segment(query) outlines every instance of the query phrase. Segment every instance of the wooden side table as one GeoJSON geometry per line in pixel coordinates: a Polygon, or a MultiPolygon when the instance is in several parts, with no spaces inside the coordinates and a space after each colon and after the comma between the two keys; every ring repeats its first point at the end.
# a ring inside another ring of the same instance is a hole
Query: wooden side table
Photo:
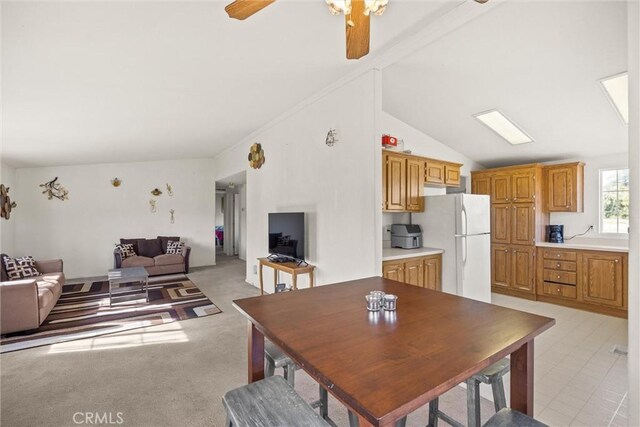
{"type": "Polygon", "coordinates": [[[292,275],[292,285],[294,290],[297,290],[297,276],[300,274],[309,274],[310,282],[310,288],[314,287],[314,274],[315,266],[310,264],[303,266],[298,266],[298,262],[292,262],[278,263],[270,261],[268,258],[258,258],[259,264],[259,280],[261,295],[264,295],[263,282],[263,266],[271,267],[274,271],[274,287],[278,282],[278,273],[281,271],[292,275]]]}

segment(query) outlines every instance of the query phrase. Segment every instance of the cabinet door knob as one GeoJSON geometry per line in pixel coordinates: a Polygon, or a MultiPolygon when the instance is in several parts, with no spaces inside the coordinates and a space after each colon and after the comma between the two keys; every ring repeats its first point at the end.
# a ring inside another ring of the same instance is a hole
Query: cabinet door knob
{"type": "Polygon", "coordinates": [[[561,268],[559,267],[561,266],[559,262],[557,265],[557,268],[561,268]]]}
{"type": "Polygon", "coordinates": [[[616,258],[615,263],[618,263],[620,261],[617,259],[616,258]]]}
{"type": "Polygon", "coordinates": [[[558,259],[560,256],[561,258],[561,254],[557,254],[558,259]]]}
{"type": "Polygon", "coordinates": [[[561,293],[561,289],[559,287],[557,291],[559,293],[561,293]]]}
{"type": "Polygon", "coordinates": [[[513,201],[516,202],[517,200],[517,198],[514,198],[513,201]]]}
{"type": "Polygon", "coordinates": [[[507,253],[508,253],[508,249],[505,249],[504,252],[507,253]]]}
{"type": "Polygon", "coordinates": [[[559,280],[561,276],[559,275],[557,277],[559,280]]]}

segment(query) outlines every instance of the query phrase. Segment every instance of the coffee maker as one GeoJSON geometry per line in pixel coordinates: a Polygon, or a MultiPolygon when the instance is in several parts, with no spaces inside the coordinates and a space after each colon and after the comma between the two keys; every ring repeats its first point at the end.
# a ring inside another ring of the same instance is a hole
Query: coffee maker
{"type": "Polygon", "coordinates": [[[564,225],[547,225],[547,241],[551,243],[564,243],[564,225]]]}

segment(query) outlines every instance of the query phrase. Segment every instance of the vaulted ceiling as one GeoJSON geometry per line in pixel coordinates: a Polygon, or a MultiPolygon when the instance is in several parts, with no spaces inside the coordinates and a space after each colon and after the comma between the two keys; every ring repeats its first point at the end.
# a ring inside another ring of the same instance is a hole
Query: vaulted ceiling
{"type": "Polygon", "coordinates": [[[590,157],[627,151],[627,128],[612,107],[598,83],[599,79],[627,70],[627,31],[626,1],[509,1],[429,45],[425,48],[383,70],[383,107],[385,111],[486,166],[498,166],[512,163],[590,157]],[[526,131],[535,141],[529,144],[512,146],[476,120],[473,115],[497,107],[526,131]]]}
{"type": "MultiPolygon", "coordinates": [[[[2,2],[2,53],[3,161],[18,166],[30,166],[130,161],[213,156],[352,70],[359,64],[345,59],[344,18],[330,15],[322,0],[281,0],[245,21],[230,20],[224,11],[225,1],[172,2],[121,1],[105,2],[2,2]]],[[[401,39],[408,30],[422,26],[464,1],[444,0],[422,2],[395,0],[382,17],[372,17],[371,54],[401,39]]]]}

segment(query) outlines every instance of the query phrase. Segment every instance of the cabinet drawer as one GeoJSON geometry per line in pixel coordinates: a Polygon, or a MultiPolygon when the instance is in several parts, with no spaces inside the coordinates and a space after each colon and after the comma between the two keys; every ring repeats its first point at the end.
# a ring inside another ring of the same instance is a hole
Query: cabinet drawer
{"type": "Polygon", "coordinates": [[[544,251],[544,259],[550,259],[568,261],[577,261],[577,253],[575,252],[562,250],[546,249],[544,251]]]}
{"type": "Polygon", "coordinates": [[[564,285],[552,283],[544,282],[543,285],[543,293],[546,295],[558,296],[568,298],[577,299],[577,291],[576,286],[564,285]]]}
{"type": "Polygon", "coordinates": [[[577,263],[572,261],[562,261],[548,260],[544,260],[544,268],[546,269],[557,270],[577,272],[577,263]]]}
{"type": "Polygon", "coordinates": [[[574,272],[570,272],[554,270],[544,269],[544,281],[549,282],[553,282],[576,285],[577,281],[577,274],[574,272]]]}

